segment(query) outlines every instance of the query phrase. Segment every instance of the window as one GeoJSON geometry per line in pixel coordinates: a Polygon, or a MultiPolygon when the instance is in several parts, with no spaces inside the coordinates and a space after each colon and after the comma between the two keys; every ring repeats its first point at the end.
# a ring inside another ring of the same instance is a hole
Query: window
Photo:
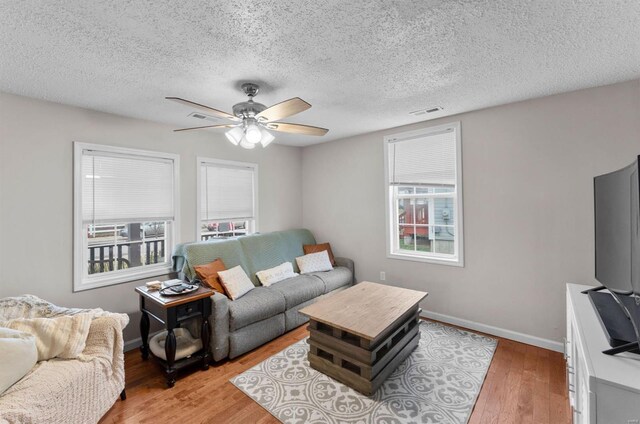
{"type": "Polygon", "coordinates": [[[459,122],[385,137],[387,208],[387,239],[388,255],[392,258],[413,260],[463,266],[463,260],[461,146],[459,122]]]}
{"type": "Polygon", "coordinates": [[[172,250],[176,240],[178,217],[178,192],[179,156],[170,154],[79,143],[74,144],[74,292],[164,274],[170,271],[172,250]]]}
{"type": "Polygon", "coordinates": [[[197,231],[200,240],[204,240],[233,237],[257,232],[257,180],[258,168],[257,164],[227,161],[204,158],[198,158],[198,181],[199,185],[197,231]]]}

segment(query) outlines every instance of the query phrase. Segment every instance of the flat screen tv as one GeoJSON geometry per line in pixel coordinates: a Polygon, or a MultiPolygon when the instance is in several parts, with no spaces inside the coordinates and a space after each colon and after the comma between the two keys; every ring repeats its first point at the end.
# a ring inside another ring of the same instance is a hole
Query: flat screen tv
{"type": "Polygon", "coordinates": [[[640,155],[632,164],[617,171],[594,177],[595,235],[595,277],[610,293],[600,293],[599,289],[591,290],[589,296],[598,313],[611,345],[616,348],[604,353],[613,354],[628,350],[637,351],[640,344],[640,176],[639,169],[640,155]]]}
{"type": "Polygon", "coordinates": [[[640,235],[639,231],[640,213],[640,176],[638,169],[639,156],[634,163],[620,170],[603,175],[594,178],[595,218],[595,248],[596,260],[595,277],[605,287],[620,294],[640,293],[640,235]]]}

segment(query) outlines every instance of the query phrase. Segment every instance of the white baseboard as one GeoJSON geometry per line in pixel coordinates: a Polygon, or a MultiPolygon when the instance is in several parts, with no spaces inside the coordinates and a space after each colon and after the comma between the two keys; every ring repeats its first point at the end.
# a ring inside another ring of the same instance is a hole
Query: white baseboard
{"type": "Polygon", "coordinates": [[[559,352],[563,352],[563,344],[559,342],[509,330],[451,316],[429,311],[422,310],[421,316],[481,332],[527,344],[559,352]]]}
{"type": "MultiPolygon", "coordinates": [[[[142,345],[142,341],[141,337],[137,337],[137,338],[127,341],[124,342],[124,346],[123,348],[124,352],[127,352],[138,348],[142,345]]],[[[149,334],[149,339],[160,332],[164,330],[158,330],[160,331],[153,332],[149,334]]]]}
{"type": "Polygon", "coordinates": [[[139,337],[125,342],[124,345],[124,352],[127,352],[135,349],[140,347],[142,344],[141,337],[139,337]]]}
{"type": "MultiPolygon", "coordinates": [[[[524,343],[543,348],[559,352],[563,352],[563,344],[559,342],[509,330],[451,316],[429,311],[422,310],[421,316],[435,320],[455,325],[477,331],[524,343]]],[[[138,348],[142,345],[141,337],[124,342],[124,351],[127,352],[138,348]]],[[[151,337],[158,332],[149,335],[151,337]]]]}

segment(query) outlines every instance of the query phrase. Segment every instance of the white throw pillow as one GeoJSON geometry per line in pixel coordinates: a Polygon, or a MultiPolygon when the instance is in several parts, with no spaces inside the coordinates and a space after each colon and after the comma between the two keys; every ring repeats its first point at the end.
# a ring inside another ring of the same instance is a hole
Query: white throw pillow
{"type": "Polygon", "coordinates": [[[309,254],[295,258],[301,274],[305,274],[315,272],[328,271],[333,269],[333,265],[332,267],[329,256],[327,250],[319,252],[309,254]]]}
{"type": "Polygon", "coordinates": [[[34,336],[38,355],[38,361],[48,360],[55,357],[67,359],[72,359],[78,357],[83,351],[85,347],[93,315],[92,313],[81,313],[76,315],[53,317],[55,318],[21,318],[5,321],[0,321],[0,327],[5,327],[28,333],[34,336]]]}
{"type": "Polygon", "coordinates": [[[300,275],[293,271],[293,267],[290,262],[286,262],[282,264],[275,267],[257,272],[256,275],[259,280],[263,286],[269,286],[273,284],[295,276],[300,275]]]}
{"type": "Polygon", "coordinates": [[[224,271],[219,271],[218,274],[221,283],[232,300],[236,300],[251,290],[255,288],[255,287],[243,269],[240,265],[224,271]]]}
{"type": "Polygon", "coordinates": [[[27,374],[33,367],[36,363],[38,354],[37,351],[35,337],[29,333],[0,327],[0,357],[2,362],[0,365],[0,395],[27,374]]]}

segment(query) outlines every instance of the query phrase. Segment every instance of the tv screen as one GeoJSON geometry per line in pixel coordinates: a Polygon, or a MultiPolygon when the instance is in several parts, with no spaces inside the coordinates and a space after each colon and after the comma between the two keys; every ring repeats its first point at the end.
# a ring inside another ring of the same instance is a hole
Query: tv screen
{"type": "Polygon", "coordinates": [[[594,178],[595,216],[596,279],[609,290],[622,294],[634,292],[640,295],[640,176],[638,172],[638,166],[639,156],[634,163],[620,170],[594,178]]]}

